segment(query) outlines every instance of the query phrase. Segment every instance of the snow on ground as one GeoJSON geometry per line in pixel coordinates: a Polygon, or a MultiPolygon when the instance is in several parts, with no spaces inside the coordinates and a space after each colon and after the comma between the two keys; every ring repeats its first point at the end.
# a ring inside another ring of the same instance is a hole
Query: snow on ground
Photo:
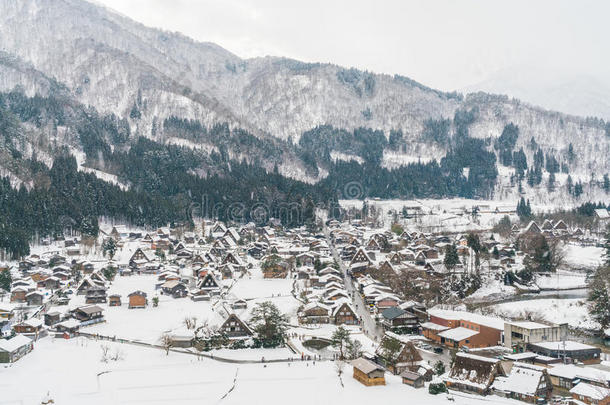
{"type": "Polygon", "coordinates": [[[567,244],[565,251],[565,260],[568,265],[574,268],[581,269],[592,269],[602,264],[604,251],[603,248],[594,246],[582,246],[571,244],[567,244]]]}
{"type": "MultiPolygon", "coordinates": [[[[374,207],[382,212],[383,226],[389,228],[393,219],[392,212],[400,214],[405,206],[413,218],[402,221],[407,227],[425,232],[465,232],[471,230],[479,230],[490,229],[505,215],[509,215],[512,221],[516,221],[517,217],[513,214],[506,214],[516,209],[517,201],[509,200],[500,201],[477,200],[458,198],[440,200],[428,199],[404,200],[381,200],[371,199],[367,200],[368,207],[374,207]],[[479,215],[475,219],[470,215],[474,206],[479,207],[479,215]]],[[[340,200],[339,202],[342,207],[347,209],[351,208],[362,209],[363,200],[340,200]]]]}
{"type": "Polygon", "coordinates": [[[300,357],[294,354],[291,350],[286,347],[282,348],[266,349],[261,348],[259,349],[241,349],[237,350],[229,349],[221,349],[208,351],[206,354],[210,354],[221,358],[238,360],[259,361],[264,358],[266,361],[271,360],[294,358],[300,357]]]}
{"type": "MultiPolygon", "coordinates": [[[[119,307],[110,307],[106,304],[98,304],[104,311],[106,322],[83,328],[83,332],[100,334],[120,338],[136,340],[144,342],[158,344],[161,336],[164,332],[183,329],[183,320],[187,317],[196,317],[199,321],[208,320],[210,325],[221,325],[223,317],[213,309],[211,301],[204,301],[196,302],[186,298],[176,299],[172,297],[160,294],[155,288],[157,281],[156,276],[134,276],[128,277],[117,277],[108,291],[108,295],[121,294],[123,305],[119,307]],[[128,309],[128,294],[138,290],[145,291],[149,302],[148,307],[143,309],[128,309]],[[159,297],[159,307],[152,307],[152,299],[155,295],[159,297]]],[[[84,296],[77,296],[71,300],[70,306],[84,305],[84,296]]]]}
{"type": "Polygon", "coordinates": [[[201,142],[196,143],[186,139],[182,138],[174,137],[169,137],[166,142],[167,144],[181,146],[196,150],[200,150],[205,152],[205,153],[209,154],[213,152],[218,152],[218,148],[212,144],[201,142]]]}
{"type": "Polygon", "coordinates": [[[585,301],[581,299],[535,299],[531,300],[517,301],[495,305],[491,307],[496,314],[502,317],[517,319],[525,319],[530,317],[533,319],[541,318],[547,321],[557,323],[563,323],[567,322],[571,327],[591,329],[600,327],[595,322],[589,318],[587,306],[585,301]]]}
{"type": "Polygon", "coordinates": [[[515,287],[505,285],[503,281],[499,280],[486,278],[481,288],[480,288],[468,297],[468,301],[481,301],[496,300],[513,296],[517,293],[515,287]]]}
{"type": "Polygon", "coordinates": [[[352,378],[352,368],[348,364],[344,367],[341,387],[334,362],[305,362],[258,364],[229,364],[185,354],[171,353],[167,356],[160,350],[81,339],[68,340],[45,338],[38,342],[33,352],[9,367],[0,368],[0,388],[3,404],[38,404],[48,394],[58,404],[66,405],[129,404],[222,404],[308,405],[338,403],[357,405],[375,403],[395,403],[403,401],[416,405],[437,405],[441,404],[470,405],[474,403],[510,404],[517,405],[521,402],[494,397],[479,397],[457,393],[449,395],[455,400],[450,402],[446,394],[431,396],[426,389],[416,389],[402,384],[399,377],[386,374],[386,386],[366,387],[352,378]],[[120,350],[124,360],[101,363],[101,345],[108,345],[111,353],[120,350]]]}
{"type": "Polygon", "coordinates": [[[118,186],[123,190],[127,190],[129,187],[128,185],[119,181],[116,175],[101,171],[96,169],[90,168],[81,165],[78,169],[85,172],[94,174],[97,178],[118,186]]]}
{"type": "Polygon", "coordinates": [[[78,170],[85,172],[94,174],[98,178],[105,181],[118,186],[122,189],[125,190],[129,188],[127,185],[119,181],[117,176],[112,174],[95,169],[86,167],[84,165],[86,158],[85,153],[74,148],[69,148],[72,154],[75,158],[77,160],[78,170]]]}
{"type": "Polygon", "coordinates": [[[542,289],[557,290],[584,288],[587,286],[586,279],[586,275],[587,274],[562,270],[557,270],[555,273],[548,275],[539,274],[536,279],[536,285],[542,289]]]}
{"type": "Polygon", "coordinates": [[[351,161],[355,161],[361,164],[364,163],[364,159],[359,156],[351,154],[348,154],[333,150],[333,151],[330,152],[331,159],[334,161],[345,161],[347,162],[351,161]]]}
{"type": "MultiPolygon", "coordinates": [[[[407,165],[413,163],[420,163],[425,164],[435,159],[428,155],[426,156],[408,154],[386,150],[384,150],[383,155],[382,162],[381,166],[388,169],[392,169],[407,165]]],[[[439,158],[442,156],[434,156],[439,158]]]]}

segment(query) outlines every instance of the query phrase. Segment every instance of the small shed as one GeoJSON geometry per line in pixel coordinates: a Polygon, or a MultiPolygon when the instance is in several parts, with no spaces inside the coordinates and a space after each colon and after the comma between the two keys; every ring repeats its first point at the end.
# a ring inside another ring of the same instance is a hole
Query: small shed
{"type": "Polygon", "coordinates": [[[121,306],[122,304],[121,299],[121,295],[117,294],[114,294],[109,296],[109,306],[121,306]]]}
{"type": "Polygon", "coordinates": [[[383,368],[377,364],[365,358],[361,357],[352,361],[351,364],[353,367],[353,378],[357,380],[366,386],[385,385],[385,378],[384,376],[385,372],[383,368]]]}
{"type": "Polygon", "coordinates": [[[416,388],[420,388],[424,386],[424,377],[417,373],[408,370],[404,370],[400,375],[402,379],[403,384],[406,384],[412,386],[416,388]]]}
{"type": "Polygon", "coordinates": [[[147,295],[145,292],[137,290],[128,295],[129,303],[128,308],[145,308],[147,305],[147,295]]]}

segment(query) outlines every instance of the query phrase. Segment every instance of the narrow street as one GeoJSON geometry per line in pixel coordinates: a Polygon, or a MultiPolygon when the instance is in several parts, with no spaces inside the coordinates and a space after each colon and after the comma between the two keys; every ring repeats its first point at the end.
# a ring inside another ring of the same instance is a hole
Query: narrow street
{"type": "Polygon", "coordinates": [[[382,327],[376,323],[368,309],[359,292],[355,286],[348,272],[347,266],[343,262],[330,238],[330,234],[325,224],[322,228],[334,259],[339,265],[344,277],[345,285],[347,291],[352,299],[353,304],[356,311],[361,320],[361,326],[365,335],[374,341],[379,342],[384,334],[383,327],[382,327]]]}

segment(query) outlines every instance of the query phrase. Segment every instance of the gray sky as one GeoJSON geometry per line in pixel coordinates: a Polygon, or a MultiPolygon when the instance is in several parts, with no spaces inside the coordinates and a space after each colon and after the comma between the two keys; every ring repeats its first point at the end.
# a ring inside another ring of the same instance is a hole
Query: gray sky
{"type": "Polygon", "coordinates": [[[275,0],[242,1],[238,0],[96,0],[146,25],[181,32],[197,40],[214,42],[242,57],[273,55],[290,57],[304,61],[327,62],[379,72],[403,74],[432,87],[447,90],[457,89],[483,81],[498,71],[509,69],[527,70],[529,66],[552,73],[587,75],[606,80],[610,74],[610,54],[609,50],[610,26],[607,21],[610,10],[610,1],[470,0],[311,0],[307,1],[275,0]]]}

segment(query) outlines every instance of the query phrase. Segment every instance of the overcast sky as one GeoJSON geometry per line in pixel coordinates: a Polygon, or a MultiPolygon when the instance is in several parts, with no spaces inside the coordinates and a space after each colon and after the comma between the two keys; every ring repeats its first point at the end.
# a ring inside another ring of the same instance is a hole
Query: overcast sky
{"type": "Polygon", "coordinates": [[[273,55],[314,62],[331,62],[348,67],[352,66],[378,72],[403,74],[430,86],[446,90],[458,89],[483,81],[497,71],[532,66],[569,73],[584,74],[606,79],[610,76],[610,55],[608,41],[610,37],[610,1],[507,0],[503,1],[481,0],[316,0],[302,1],[280,0],[96,0],[146,25],[181,32],[197,40],[214,42],[242,57],[273,55]]]}

